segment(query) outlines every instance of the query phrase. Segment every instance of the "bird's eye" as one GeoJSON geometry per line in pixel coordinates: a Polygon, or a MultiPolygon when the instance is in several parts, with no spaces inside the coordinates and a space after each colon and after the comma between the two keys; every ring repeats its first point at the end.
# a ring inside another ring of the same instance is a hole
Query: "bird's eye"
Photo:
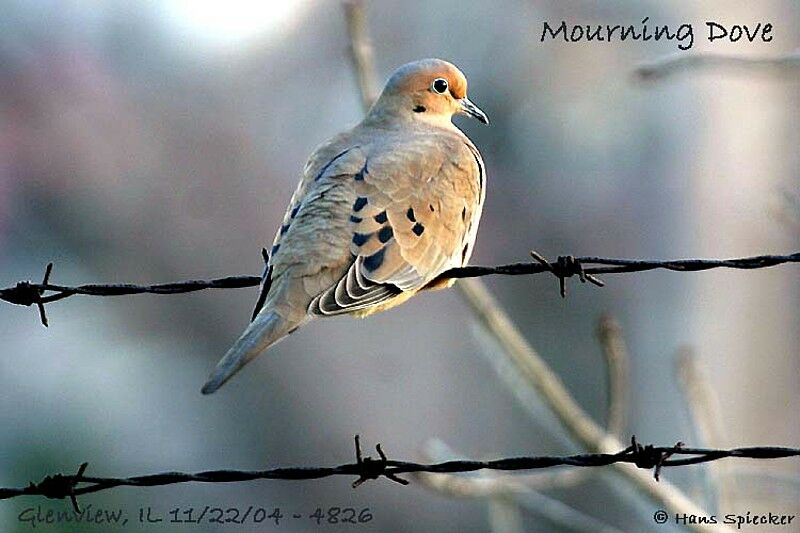
{"type": "Polygon", "coordinates": [[[432,86],[433,91],[439,94],[444,94],[448,89],[448,81],[442,78],[438,78],[433,81],[432,86]]]}

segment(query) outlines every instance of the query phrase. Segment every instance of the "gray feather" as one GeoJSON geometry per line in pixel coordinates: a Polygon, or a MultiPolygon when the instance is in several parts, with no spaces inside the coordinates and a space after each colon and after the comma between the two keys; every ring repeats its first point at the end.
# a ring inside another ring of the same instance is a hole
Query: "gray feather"
{"type": "Polygon", "coordinates": [[[300,324],[294,324],[287,321],[275,312],[265,310],[254,319],[235,343],[218,363],[201,390],[204,395],[213,393],[245,365],[263,351],[283,338],[296,328],[300,324]]]}

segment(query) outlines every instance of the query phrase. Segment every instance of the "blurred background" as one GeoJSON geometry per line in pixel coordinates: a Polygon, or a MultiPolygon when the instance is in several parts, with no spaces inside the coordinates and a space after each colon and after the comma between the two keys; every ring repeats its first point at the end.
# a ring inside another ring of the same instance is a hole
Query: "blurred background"
{"type": "MultiPolygon", "coordinates": [[[[0,0],[0,287],[40,276],[49,260],[56,264],[51,282],[68,285],[95,282],[153,283],[262,272],[260,249],[271,241],[308,153],[318,144],[362,117],[342,4],[338,1],[0,0]]],[[[473,264],[498,264],[528,260],[528,252],[638,258],[731,257],[796,251],[800,246],[800,125],[798,71],[696,70],[644,84],[632,75],[637,64],[677,52],[677,42],[541,43],[542,23],[595,24],[694,24],[696,52],[709,51],[755,57],[784,55],[800,47],[800,6],[793,0],[761,2],[616,1],[600,3],[504,0],[372,3],[366,14],[380,82],[402,63],[432,55],[455,62],[470,79],[470,96],[492,119],[491,127],[456,119],[484,154],[490,181],[473,264]],[[773,23],[773,42],[710,44],[703,37],[706,19],[728,24],[773,23]]],[[[34,310],[0,304],[0,486],[17,487],[89,461],[89,475],[124,476],[175,470],[340,464],[352,461],[354,433],[370,448],[379,441],[394,459],[427,460],[431,439],[439,439],[459,455],[484,459],[518,455],[558,455],[582,452],[533,393],[520,398],[498,374],[497,356],[456,289],[421,296],[394,310],[362,321],[345,318],[315,321],[259,359],[212,397],[199,395],[206,375],[248,322],[258,291],[253,288],[172,296],[76,297],[48,306],[50,328],[41,327],[34,310]]],[[[658,272],[606,277],[606,289],[572,283],[564,301],[550,276],[484,279],[519,327],[591,416],[604,425],[607,407],[606,364],[594,330],[602,312],[616,316],[630,352],[625,441],[633,432],[643,443],[704,445],[704,427],[695,423],[676,369],[679,352],[690,350],[718,400],[718,446],[800,445],[800,289],[797,266],[687,274],[658,272]]],[[[484,499],[453,499],[415,482],[406,488],[380,479],[354,491],[346,478],[113,490],[81,499],[84,506],[125,509],[252,505],[305,514],[332,506],[369,508],[375,518],[360,531],[498,531],[649,530],[656,505],[606,468],[566,487],[536,490],[547,501],[497,510],[484,499]]],[[[728,461],[725,485],[738,487],[726,512],[798,513],[800,461],[728,461]]],[[[663,475],[708,510],[716,507],[707,467],[671,469],[663,475]]],[[[25,508],[68,509],[69,503],[20,497],[0,503],[2,531],[28,531],[16,518],[25,508]]],[[[286,520],[283,531],[308,531],[310,522],[286,520]]],[[[81,531],[64,525],[42,530],[81,531]]]]}

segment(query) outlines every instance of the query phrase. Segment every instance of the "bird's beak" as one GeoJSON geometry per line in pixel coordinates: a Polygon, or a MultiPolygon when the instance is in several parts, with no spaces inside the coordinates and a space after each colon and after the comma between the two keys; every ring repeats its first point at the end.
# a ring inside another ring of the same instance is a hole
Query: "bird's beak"
{"type": "Polygon", "coordinates": [[[489,124],[489,120],[486,114],[479,108],[467,98],[458,99],[458,103],[460,104],[460,112],[464,114],[468,115],[478,120],[484,124],[489,124]]]}

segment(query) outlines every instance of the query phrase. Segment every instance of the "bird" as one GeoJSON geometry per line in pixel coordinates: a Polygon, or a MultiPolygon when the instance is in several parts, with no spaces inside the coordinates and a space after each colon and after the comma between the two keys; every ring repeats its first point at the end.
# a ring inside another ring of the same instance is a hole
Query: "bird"
{"type": "Polygon", "coordinates": [[[438,279],[446,270],[466,265],[472,253],[485,196],[486,173],[482,157],[473,142],[452,122],[453,115],[466,115],[488,125],[488,116],[467,97],[467,78],[454,64],[440,59],[423,59],[400,66],[389,78],[383,90],[359,124],[319,145],[308,159],[270,250],[251,322],[213,370],[202,389],[203,394],[213,393],[252,359],[314,318],[348,314],[361,318],[397,306],[423,290],[451,287],[455,279],[438,279]]]}

